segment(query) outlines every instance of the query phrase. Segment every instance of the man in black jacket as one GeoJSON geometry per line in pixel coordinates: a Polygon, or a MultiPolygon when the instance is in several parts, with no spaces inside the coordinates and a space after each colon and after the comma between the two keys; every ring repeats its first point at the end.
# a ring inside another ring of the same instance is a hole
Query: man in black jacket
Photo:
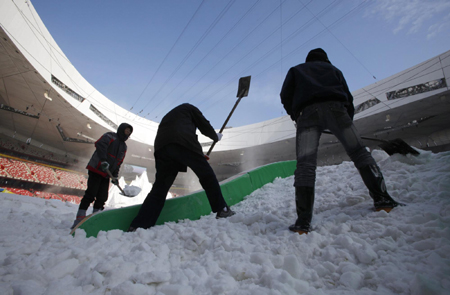
{"type": "Polygon", "coordinates": [[[310,51],[304,63],[291,68],[286,77],[280,95],[283,106],[292,119],[296,124],[296,143],[297,165],[295,173],[295,183],[296,206],[298,218],[295,224],[290,226],[290,230],[301,234],[309,232],[313,211],[315,182],[317,162],[317,154],[320,136],[325,129],[329,129],[339,140],[343,145],[347,153],[359,171],[372,199],[376,210],[384,210],[388,212],[399,204],[391,198],[386,189],[382,173],[371,155],[363,144],[353,122],[354,111],[353,98],[341,71],[331,64],[325,51],[321,47],[310,51]]]}
{"type": "Polygon", "coordinates": [[[110,181],[114,184],[118,184],[118,176],[120,167],[125,157],[127,149],[126,141],[133,131],[133,127],[126,123],[121,123],[117,130],[117,133],[111,132],[105,133],[95,144],[96,149],[87,166],[88,172],[88,179],[86,192],[80,203],[76,218],[72,227],[73,228],[86,216],[86,212],[91,203],[94,202],[93,209],[93,214],[104,209],[104,205],[108,198],[109,180],[109,176],[106,171],[109,169],[114,178],[110,181]]]}
{"type": "Polygon", "coordinates": [[[156,176],[152,189],[142,205],[138,214],[132,222],[128,231],[134,231],[138,228],[144,228],[146,229],[155,225],[158,218],[164,205],[167,194],[176,177],[179,172],[186,172],[189,166],[199,179],[200,183],[204,189],[213,212],[217,213],[216,218],[225,218],[236,214],[228,206],[225,201],[215,174],[205,157],[200,144],[197,139],[196,130],[198,128],[200,132],[211,139],[216,142],[221,139],[222,134],[216,132],[197,107],[187,103],[185,103],[176,107],[164,116],[159,126],[155,140],[154,151],[156,170],[156,176]]]}

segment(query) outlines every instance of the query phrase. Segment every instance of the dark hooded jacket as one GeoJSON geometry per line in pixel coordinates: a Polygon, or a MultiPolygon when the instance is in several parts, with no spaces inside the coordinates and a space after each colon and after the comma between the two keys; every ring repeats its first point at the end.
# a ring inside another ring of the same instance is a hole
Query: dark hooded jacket
{"type": "Polygon", "coordinates": [[[297,65],[289,70],[282,87],[280,95],[282,103],[287,113],[295,121],[302,110],[307,106],[316,103],[328,101],[340,101],[345,102],[349,116],[353,119],[354,113],[353,98],[349,90],[345,79],[341,71],[330,63],[326,54],[322,49],[318,48],[311,51],[308,55],[305,63],[297,65]]]}
{"type": "Polygon", "coordinates": [[[102,136],[95,144],[96,150],[92,156],[86,168],[91,171],[101,175],[104,177],[109,177],[107,173],[101,170],[101,162],[106,161],[108,162],[110,166],[109,169],[114,177],[118,177],[120,167],[125,157],[127,149],[127,146],[125,142],[129,136],[126,136],[124,132],[126,128],[130,128],[132,133],[133,127],[126,123],[122,123],[118,128],[116,133],[112,132],[108,132],[102,135],[102,136]]]}
{"type": "Polygon", "coordinates": [[[169,144],[178,144],[196,153],[203,155],[203,151],[198,139],[196,132],[197,127],[200,132],[214,141],[218,141],[218,136],[214,129],[198,108],[188,103],[184,103],[176,107],[164,116],[159,126],[155,140],[154,148],[156,153],[165,146],[169,144]]]}

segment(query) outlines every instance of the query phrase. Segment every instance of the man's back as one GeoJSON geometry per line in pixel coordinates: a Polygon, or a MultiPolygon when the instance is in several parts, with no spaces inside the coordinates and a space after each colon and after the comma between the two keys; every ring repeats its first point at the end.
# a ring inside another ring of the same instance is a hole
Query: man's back
{"type": "Polygon", "coordinates": [[[290,115],[295,119],[298,114],[302,109],[311,104],[326,101],[340,101],[352,104],[353,99],[342,73],[338,68],[327,62],[317,61],[313,61],[303,63],[291,68],[287,75],[280,94],[282,102],[290,115]]]}
{"type": "Polygon", "coordinates": [[[216,132],[200,111],[195,106],[185,103],[176,107],[167,113],[163,118],[160,123],[155,141],[155,152],[157,151],[166,145],[172,143],[181,145],[195,152],[203,154],[202,149],[197,137],[196,132],[197,127],[204,135],[214,139],[217,138],[216,132]]]}

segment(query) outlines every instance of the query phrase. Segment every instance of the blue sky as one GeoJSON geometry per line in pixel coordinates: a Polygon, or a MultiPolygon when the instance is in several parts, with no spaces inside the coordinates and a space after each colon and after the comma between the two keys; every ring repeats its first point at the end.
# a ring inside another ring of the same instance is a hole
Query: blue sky
{"type": "Polygon", "coordinates": [[[442,53],[450,49],[450,0],[413,0],[342,1],[274,0],[183,0],[149,1],[144,0],[124,1],[112,0],[106,1],[82,0],[72,1],[43,0],[31,1],[47,28],[74,66],[98,91],[127,110],[157,122],[172,108],[181,103],[188,102],[197,106],[218,130],[235,104],[239,77],[252,76],[249,96],[241,101],[228,125],[237,127],[279,117],[285,114],[279,99],[279,93],[285,76],[290,67],[303,62],[309,50],[320,47],[328,53],[330,61],[344,73],[351,91],[357,90],[442,53]]]}

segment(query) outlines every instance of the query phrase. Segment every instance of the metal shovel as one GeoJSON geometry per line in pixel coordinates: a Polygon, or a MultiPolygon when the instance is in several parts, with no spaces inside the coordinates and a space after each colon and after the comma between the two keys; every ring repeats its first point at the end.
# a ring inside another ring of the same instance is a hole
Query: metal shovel
{"type": "MultiPolygon", "coordinates": [[[[247,76],[245,77],[241,77],[239,80],[238,91],[237,95],[238,99],[235,104],[225,121],[219,132],[220,133],[222,133],[232,115],[242,98],[248,96],[249,88],[250,86],[251,76],[247,76]]],[[[209,160],[209,156],[211,153],[214,147],[217,142],[213,142],[213,143],[210,148],[205,157],[209,160]]]]}
{"type": "MultiPolygon", "coordinates": [[[[420,155],[420,153],[409,145],[406,142],[399,138],[393,139],[395,140],[384,140],[361,136],[360,138],[366,140],[368,140],[380,142],[379,147],[383,149],[384,151],[390,155],[397,153],[404,155],[411,154],[415,156],[420,155]]],[[[328,130],[324,130],[323,133],[330,134],[334,134],[328,130]]]]}
{"type": "MultiPolygon", "coordinates": [[[[117,186],[121,192],[120,194],[126,197],[132,198],[139,194],[141,190],[142,189],[136,186],[128,186],[133,189],[131,190],[134,192],[130,193],[130,191],[128,194],[122,189],[118,183],[117,183],[116,187],[117,186]]],[[[106,171],[110,178],[115,179],[116,179],[112,174],[109,169],[106,169],[106,171]]]]}

